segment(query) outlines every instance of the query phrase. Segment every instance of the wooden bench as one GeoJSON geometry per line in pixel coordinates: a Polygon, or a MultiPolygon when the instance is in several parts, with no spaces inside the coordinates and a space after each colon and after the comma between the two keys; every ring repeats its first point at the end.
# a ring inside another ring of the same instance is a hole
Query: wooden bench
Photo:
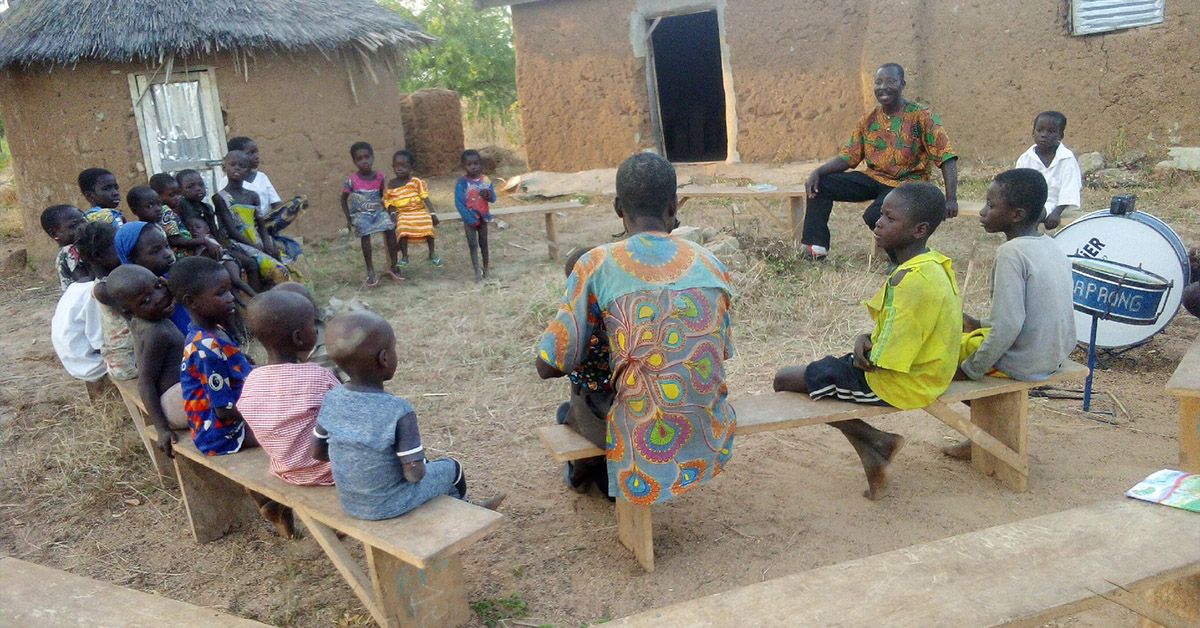
{"type": "Polygon", "coordinates": [[[1188,350],[1166,385],[1166,391],[1178,399],[1180,432],[1179,441],[1179,469],[1200,474],[1200,338],[1198,338],[1188,350]]]}
{"type": "MultiPolygon", "coordinates": [[[[953,381],[943,395],[923,410],[972,441],[971,464],[985,474],[993,477],[1012,490],[1022,493],[1026,488],[1028,473],[1027,432],[1028,390],[1037,386],[1086,377],[1087,368],[1069,359],[1058,372],[1046,380],[1035,382],[989,377],[976,381],[953,381]],[[965,401],[971,401],[969,420],[949,405],[965,401]]],[[[850,419],[876,417],[901,412],[891,406],[872,406],[834,400],[813,401],[806,394],[777,392],[753,395],[732,400],[737,419],[736,435],[743,435],[820,424],[850,419]]],[[[653,570],[652,524],[649,506],[636,506],[618,497],[615,507],[619,537],[647,572],[653,570]]],[[[538,435],[557,462],[604,455],[604,451],[566,425],[552,425],[539,428],[538,435]]]]}
{"type": "Polygon", "coordinates": [[[180,628],[209,628],[216,625],[225,628],[265,628],[265,624],[179,601],[110,584],[9,557],[0,558],[0,625],[16,628],[107,628],[117,626],[124,628],[161,628],[165,626],[180,628]]]}
{"type": "MultiPolygon", "coordinates": [[[[585,208],[587,206],[575,201],[567,202],[493,208],[490,211],[491,215],[496,217],[530,213],[544,213],[545,222],[546,240],[549,252],[549,258],[553,261],[559,260],[560,248],[557,232],[556,216],[557,212],[576,210],[585,208]]],[[[442,212],[436,214],[440,222],[461,221],[461,216],[456,212],[442,212]]]]}
{"type": "Polygon", "coordinates": [[[1098,503],[785,576],[614,620],[607,626],[660,628],[754,626],[762,628],[804,626],[886,626],[894,628],[989,628],[999,626],[1035,626],[1112,601],[1168,627],[1198,626],[1194,618],[1182,618],[1147,601],[1143,594],[1172,581],[1200,572],[1200,516],[1183,510],[1127,499],[1098,503]]]}
{"type": "MultiPolygon", "coordinates": [[[[381,628],[428,628],[460,625],[470,618],[459,552],[500,526],[501,514],[448,496],[439,497],[400,517],[379,521],[358,520],[343,511],[334,487],[302,487],[289,484],[271,474],[266,453],[257,448],[222,456],[207,456],[198,451],[185,431],[174,446],[174,466],[193,536],[199,544],[218,539],[232,529],[243,517],[259,518],[244,490],[250,489],[291,508],[318,543],[381,628]],[[363,543],[369,576],[357,564],[336,531],[363,543]]],[[[153,439],[154,430],[137,398],[135,382],[132,391],[126,386],[118,387],[128,404],[136,410],[135,421],[153,439]]]]}
{"type": "Polygon", "coordinates": [[[778,186],[770,190],[756,190],[749,187],[723,184],[716,185],[687,185],[679,188],[677,192],[678,205],[680,209],[691,198],[723,198],[748,199],[757,211],[772,221],[787,233],[790,239],[799,244],[803,229],[805,210],[806,193],[804,185],[778,186]],[[761,199],[783,199],[787,202],[788,220],[786,224],[769,211],[763,203],[761,199]]]}

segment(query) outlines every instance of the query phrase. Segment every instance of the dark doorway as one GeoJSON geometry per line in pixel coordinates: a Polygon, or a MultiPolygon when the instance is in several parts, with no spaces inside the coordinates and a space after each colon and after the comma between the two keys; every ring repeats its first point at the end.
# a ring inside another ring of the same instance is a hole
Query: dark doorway
{"type": "Polygon", "coordinates": [[[717,13],[713,11],[695,13],[661,18],[652,33],[653,57],[664,146],[667,158],[672,161],[711,161],[727,159],[726,103],[717,13]]]}

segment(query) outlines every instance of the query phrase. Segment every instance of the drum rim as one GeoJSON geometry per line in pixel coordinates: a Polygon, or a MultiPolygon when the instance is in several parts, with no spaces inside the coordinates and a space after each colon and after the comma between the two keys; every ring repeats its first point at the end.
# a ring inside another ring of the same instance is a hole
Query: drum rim
{"type": "Polygon", "coordinates": [[[1059,229],[1052,237],[1056,237],[1074,226],[1082,224],[1086,221],[1105,217],[1122,218],[1133,220],[1156,230],[1165,229],[1175,240],[1160,233],[1175,252],[1180,264],[1183,276],[1183,286],[1192,282],[1191,269],[1186,247],[1183,243],[1183,240],[1171,226],[1156,216],[1142,210],[1135,210],[1126,214],[1113,214],[1108,207],[1090,212],[1084,215],[1059,229]]]}
{"type": "Polygon", "coordinates": [[[1134,287],[1157,292],[1165,292],[1173,286],[1172,282],[1164,277],[1146,269],[1119,262],[1101,258],[1090,258],[1081,256],[1069,255],[1067,259],[1072,260],[1072,272],[1077,273],[1103,281],[1114,283],[1120,286],[1134,287]],[[1139,272],[1159,282],[1153,284],[1134,278],[1122,277],[1126,282],[1119,282],[1114,278],[1093,275],[1088,273],[1091,269],[1081,264],[1082,268],[1076,267],[1075,260],[1090,262],[1097,262],[1139,272]]]}

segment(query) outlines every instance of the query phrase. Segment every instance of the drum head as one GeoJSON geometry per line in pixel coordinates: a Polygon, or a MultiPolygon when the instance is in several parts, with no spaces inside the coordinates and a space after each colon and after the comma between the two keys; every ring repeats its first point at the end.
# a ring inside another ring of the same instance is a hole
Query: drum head
{"type": "MultiPolygon", "coordinates": [[[[1179,308],[1183,289],[1187,282],[1189,269],[1185,250],[1180,239],[1166,224],[1145,212],[1135,212],[1122,216],[1111,215],[1107,209],[1087,215],[1061,229],[1054,237],[1064,254],[1081,256],[1117,262],[1146,270],[1167,280],[1171,285],[1164,295],[1165,307],[1155,324],[1137,325],[1101,320],[1097,332],[1097,346],[1111,348],[1133,345],[1146,340],[1166,326],[1179,308]]],[[[1089,341],[1092,318],[1089,314],[1075,311],[1077,341],[1085,343],[1089,341]]]]}

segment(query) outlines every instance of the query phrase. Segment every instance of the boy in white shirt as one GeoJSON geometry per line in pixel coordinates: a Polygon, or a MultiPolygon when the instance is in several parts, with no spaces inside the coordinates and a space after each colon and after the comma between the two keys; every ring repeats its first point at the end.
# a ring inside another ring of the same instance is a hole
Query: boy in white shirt
{"type": "Polygon", "coordinates": [[[1065,132],[1066,116],[1058,111],[1044,111],[1035,116],[1032,135],[1034,144],[1016,160],[1016,168],[1030,168],[1040,172],[1047,181],[1048,191],[1042,222],[1048,231],[1061,225],[1061,215],[1068,209],[1080,206],[1080,195],[1082,184],[1082,174],[1074,153],[1061,143],[1065,132]]]}

